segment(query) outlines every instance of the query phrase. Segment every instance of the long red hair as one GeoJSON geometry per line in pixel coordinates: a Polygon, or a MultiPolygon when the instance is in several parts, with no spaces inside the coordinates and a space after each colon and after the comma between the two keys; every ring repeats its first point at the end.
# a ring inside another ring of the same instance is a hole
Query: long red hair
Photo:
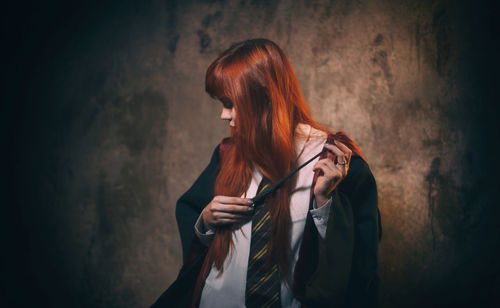
{"type": "MultiPolygon", "coordinates": [[[[300,123],[308,124],[317,129],[324,130],[312,119],[295,75],[287,58],[278,45],[268,39],[253,39],[233,44],[209,65],[206,75],[206,93],[226,104],[232,103],[236,111],[236,127],[231,130],[231,140],[233,144],[224,156],[214,189],[215,195],[242,196],[250,186],[253,161],[261,173],[272,183],[276,182],[291,171],[296,157],[293,144],[295,128],[300,123]]],[[[271,232],[269,244],[269,260],[276,262],[283,276],[288,276],[289,246],[290,227],[289,194],[291,182],[278,189],[267,201],[270,206],[271,224],[271,232]]],[[[223,270],[223,263],[233,247],[232,238],[232,231],[230,227],[219,227],[216,232],[210,251],[211,257],[217,269],[223,270]]],[[[348,142],[347,146],[357,148],[353,142],[348,142]]]]}

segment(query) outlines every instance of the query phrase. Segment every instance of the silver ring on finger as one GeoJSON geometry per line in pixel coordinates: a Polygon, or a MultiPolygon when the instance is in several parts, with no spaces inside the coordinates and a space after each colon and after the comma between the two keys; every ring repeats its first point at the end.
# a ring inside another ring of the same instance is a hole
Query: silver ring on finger
{"type": "Polygon", "coordinates": [[[344,161],[340,162],[337,162],[338,166],[339,165],[345,166],[346,164],[346,162],[344,161]]]}

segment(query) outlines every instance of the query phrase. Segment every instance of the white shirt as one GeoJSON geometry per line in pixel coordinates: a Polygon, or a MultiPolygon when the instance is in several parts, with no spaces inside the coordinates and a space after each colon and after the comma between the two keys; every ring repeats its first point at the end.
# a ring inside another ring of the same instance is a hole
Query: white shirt
{"type": "MultiPolygon", "coordinates": [[[[232,237],[235,248],[230,251],[224,263],[224,270],[221,274],[213,265],[205,282],[200,301],[200,308],[239,307],[245,307],[245,294],[247,270],[250,247],[252,221],[250,220],[233,231],[232,237]]],[[[291,193],[290,204],[291,226],[291,235],[290,244],[292,257],[290,267],[293,270],[298,259],[301,242],[309,207],[310,191],[314,173],[313,168],[319,158],[317,158],[298,172],[296,184],[291,193]]],[[[302,164],[322,150],[326,141],[326,134],[305,124],[299,124],[296,129],[295,148],[298,157],[297,166],[302,164]]],[[[325,205],[318,209],[314,208],[310,211],[320,236],[324,239],[331,205],[331,198],[325,205]]],[[[288,284],[281,281],[281,307],[301,307],[300,302],[293,297],[293,293],[288,284]]],[[[195,232],[202,242],[208,246],[213,237],[213,231],[205,229],[200,215],[195,225],[195,232]]],[[[262,176],[258,168],[253,168],[253,175],[249,186],[244,196],[255,196],[262,176]]]]}

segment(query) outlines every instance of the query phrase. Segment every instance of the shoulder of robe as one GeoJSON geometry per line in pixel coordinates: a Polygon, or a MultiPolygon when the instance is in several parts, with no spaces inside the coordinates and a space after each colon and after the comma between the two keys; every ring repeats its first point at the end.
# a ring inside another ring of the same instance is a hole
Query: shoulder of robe
{"type": "Polygon", "coordinates": [[[367,163],[359,156],[353,155],[351,158],[347,176],[340,184],[343,189],[349,192],[369,189],[372,188],[376,188],[376,184],[375,179],[367,163]]]}

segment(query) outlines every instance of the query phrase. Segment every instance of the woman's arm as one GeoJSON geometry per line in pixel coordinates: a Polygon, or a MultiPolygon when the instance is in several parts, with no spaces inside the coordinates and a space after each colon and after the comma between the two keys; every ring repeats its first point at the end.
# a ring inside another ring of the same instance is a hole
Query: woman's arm
{"type": "MultiPolygon", "coordinates": [[[[215,229],[215,227],[227,224],[237,223],[250,218],[253,208],[248,205],[252,203],[249,198],[244,198],[224,196],[214,196],[214,189],[215,181],[219,171],[220,157],[220,144],[215,149],[209,164],[192,186],[177,202],[176,211],[176,216],[182,243],[183,253],[183,259],[185,260],[195,232],[195,226],[197,221],[203,223],[204,228],[209,229],[215,229]]],[[[206,241],[199,239],[206,245],[206,241]]]]}
{"type": "Polygon", "coordinates": [[[215,149],[213,153],[209,164],[190,188],[178,199],[176,206],[176,218],[180,234],[182,244],[183,258],[185,260],[190,245],[195,234],[194,229],[195,222],[206,205],[210,203],[214,196],[214,184],[219,171],[219,165],[220,161],[219,154],[219,144],[215,149]]]}
{"type": "Polygon", "coordinates": [[[309,278],[303,277],[308,280],[302,292],[299,287],[296,293],[302,297],[301,301],[308,307],[378,307],[378,282],[377,268],[378,226],[377,190],[375,180],[368,166],[359,156],[354,156],[352,160],[348,174],[333,192],[332,200],[325,239],[318,240],[319,249],[316,263],[313,256],[304,257],[314,264],[314,271],[309,278]]]}

